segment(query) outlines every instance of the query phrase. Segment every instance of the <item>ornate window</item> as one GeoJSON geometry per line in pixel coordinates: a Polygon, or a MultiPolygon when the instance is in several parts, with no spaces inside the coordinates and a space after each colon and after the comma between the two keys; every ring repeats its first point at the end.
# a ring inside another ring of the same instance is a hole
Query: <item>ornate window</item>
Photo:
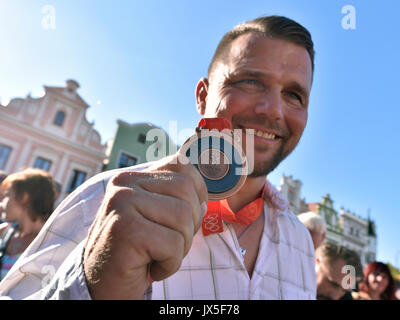
{"type": "Polygon", "coordinates": [[[81,171],[74,168],[73,173],[70,183],[68,187],[67,192],[70,193],[73,191],[85,181],[86,177],[86,172],[81,171]]]}
{"type": "Polygon", "coordinates": [[[146,142],[146,135],[142,133],[140,133],[138,137],[138,141],[143,144],[147,143],[146,142]]]}
{"type": "Polygon", "coordinates": [[[63,111],[58,111],[55,118],[53,123],[58,126],[62,127],[63,123],[65,119],[65,112],[63,111]]]}
{"type": "Polygon", "coordinates": [[[128,155],[124,153],[121,153],[118,164],[118,168],[120,168],[132,166],[136,164],[138,159],[135,157],[128,155]]]}
{"type": "Polygon", "coordinates": [[[333,227],[333,224],[332,217],[331,213],[326,212],[325,216],[326,220],[326,221],[328,225],[333,227]]]}
{"type": "Polygon", "coordinates": [[[11,147],[6,146],[4,145],[0,145],[0,169],[4,169],[5,166],[9,156],[11,152],[11,147]]]}
{"type": "Polygon", "coordinates": [[[47,159],[41,157],[37,157],[34,164],[34,168],[43,169],[41,170],[49,171],[49,170],[51,166],[51,161],[47,159]]]}

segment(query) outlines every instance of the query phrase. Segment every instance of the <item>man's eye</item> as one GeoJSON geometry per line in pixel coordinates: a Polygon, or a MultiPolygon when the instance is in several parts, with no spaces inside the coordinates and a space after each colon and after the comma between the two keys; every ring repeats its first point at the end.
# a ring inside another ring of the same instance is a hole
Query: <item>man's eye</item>
{"type": "Polygon", "coordinates": [[[302,100],[300,96],[301,95],[296,94],[298,93],[292,92],[288,92],[288,96],[291,98],[296,99],[301,102],[302,102],[302,100]]]}
{"type": "Polygon", "coordinates": [[[250,79],[244,79],[239,81],[238,82],[238,83],[242,83],[252,85],[261,85],[261,84],[258,80],[250,79]]]}
{"type": "Polygon", "coordinates": [[[263,83],[258,80],[254,79],[244,79],[234,82],[234,84],[235,86],[242,87],[243,89],[256,90],[264,90],[265,86],[264,87],[263,83]]]}
{"type": "Polygon", "coordinates": [[[300,101],[301,101],[301,97],[296,93],[292,92],[289,92],[289,95],[295,99],[296,99],[300,101]]]}

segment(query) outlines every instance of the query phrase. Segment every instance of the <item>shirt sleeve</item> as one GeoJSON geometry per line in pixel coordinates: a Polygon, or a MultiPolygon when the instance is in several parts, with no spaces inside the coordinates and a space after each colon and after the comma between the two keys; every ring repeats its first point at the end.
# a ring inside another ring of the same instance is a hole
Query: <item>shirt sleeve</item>
{"type": "MultiPolygon", "coordinates": [[[[84,272],[83,263],[84,241],[82,241],[69,255],[50,282],[45,288],[41,290],[40,294],[34,294],[26,299],[60,300],[92,300],[91,296],[89,292],[84,272]]],[[[142,300],[152,300],[152,286],[150,286],[144,293],[142,300]]]]}
{"type": "Polygon", "coordinates": [[[80,299],[91,299],[83,270],[83,249],[89,229],[103,200],[107,185],[111,178],[122,171],[141,171],[151,164],[145,163],[134,167],[117,169],[100,173],[89,179],[66,198],[61,203],[52,214],[36,237],[0,283],[0,299],[80,299]]]}
{"type": "Polygon", "coordinates": [[[83,267],[83,255],[85,239],[69,254],[47,286],[41,290],[40,297],[34,295],[27,298],[30,299],[61,300],[91,300],[91,298],[87,285],[83,267]]]}

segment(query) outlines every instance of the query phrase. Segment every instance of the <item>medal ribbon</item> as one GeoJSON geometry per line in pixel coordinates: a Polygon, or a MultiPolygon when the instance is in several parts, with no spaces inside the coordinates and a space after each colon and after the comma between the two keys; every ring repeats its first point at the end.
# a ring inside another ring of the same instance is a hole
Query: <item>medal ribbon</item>
{"type": "Polygon", "coordinates": [[[223,225],[222,221],[244,225],[249,225],[259,217],[262,212],[263,208],[264,198],[264,188],[261,195],[261,196],[245,206],[236,213],[232,211],[228,203],[227,198],[219,201],[209,201],[207,213],[203,219],[202,227],[203,235],[206,236],[210,234],[223,232],[223,225]]]}
{"type": "Polygon", "coordinates": [[[231,124],[229,120],[222,118],[202,118],[199,123],[198,126],[199,129],[203,129],[202,128],[210,130],[213,129],[217,129],[215,130],[221,131],[225,129],[232,129],[231,124]]]}
{"type": "MultiPolygon", "coordinates": [[[[231,223],[235,223],[243,225],[249,225],[260,216],[263,208],[264,196],[264,188],[261,195],[261,196],[250,203],[236,213],[232,211],[228,203],[227,198],[219,201],[208,201],[208,209],[202,223],[202,230],[205,237],[210,234],[223,232],[223,220],[231,223]]],[[[206,129],[210,130],[214,129],[221,131],[225,129],[232,129],[230,121],[223,118],[202,118],[198,125],[198,129],[206,129]]]]}

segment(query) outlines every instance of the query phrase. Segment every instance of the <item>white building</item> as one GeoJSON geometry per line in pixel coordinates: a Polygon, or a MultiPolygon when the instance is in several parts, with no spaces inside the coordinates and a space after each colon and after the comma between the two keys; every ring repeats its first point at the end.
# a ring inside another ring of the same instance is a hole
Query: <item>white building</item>
{"type": "MultiPolygon", "coordinates": [[[[358,253],[364,266],[370,262],[370,258],[371,250],[370,242],[376,243],[376,237],[370,237],[368,233],[369,225],[369,220],[365,219],[354,214],[342,208],[340,211],[340,221],[342,232],[342,239],[341,244],[358,253]]],[[[376,245],[373,254],[373,260],[375,260],[376,250],[376,245]]]]}
{"type": "Polygon", "coordinates": [[[376,260],[377,240],[376,227],[374,222],[369,218],[363,218],[343,208],[340,209],[339,215],[333,205],[333,201],[328,194],[324,196],[321,202],[311,203],[306,203],[305,199],[301,199],[301,189],[302,183],[298,180],[294,180],[292,176],[282,176],[281,183],[279,189],[289,202],[292,212],[297,215],[304,212],[312,211],[321,215],[326,223],[327,229],[326,241],[339,245],[342,245],[358,253],[363,266],[366,266],[368,263],[376,260]]]}
{"type": "Polygon", "coordinates": [[[301,199],[300,195],[301,189],[302,184],[300,180],[294,180],[292,176],[287,176],[283,175],[281,178],[281,182],[278,188],[281,193],[285,196],[289,203],[291,211],[297,215],[303,212],[308,211],[308,207],[305,201],[305,199],[301,199]]]}

